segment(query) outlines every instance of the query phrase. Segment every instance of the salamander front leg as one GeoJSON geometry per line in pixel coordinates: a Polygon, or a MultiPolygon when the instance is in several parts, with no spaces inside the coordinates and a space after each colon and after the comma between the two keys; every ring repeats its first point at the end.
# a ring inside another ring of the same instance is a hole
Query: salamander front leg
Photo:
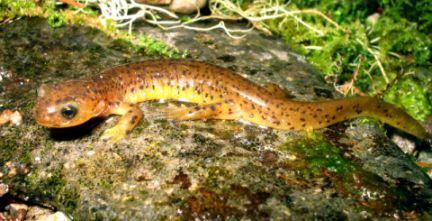
{"type": "Polygon", "coordinates": [[[127,135],[131,130],[135,128],[142,118],[143,114],[139,107],[137,105],[125,103],[121,103],[118,107],[112,110],[110,114],[121,115],[121,117],[115,126],[104,131],[103,135],[101,137],[102,139],[107,140],[111,143],[116,143],[127,135]]]}

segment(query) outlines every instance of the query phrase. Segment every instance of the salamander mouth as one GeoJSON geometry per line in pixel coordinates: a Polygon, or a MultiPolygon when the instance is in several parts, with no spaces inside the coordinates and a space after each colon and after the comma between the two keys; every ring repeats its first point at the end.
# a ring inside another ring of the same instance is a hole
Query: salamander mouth
{"type": "Polygon", "coordinates": [[[73,127],[77,125],[79,124],[69,124],[71,123],[60,124],[46,121],[38,119],[37,117],[36,120],[36,121],[39,125],[50,128],[62,128],[73,127]]]}

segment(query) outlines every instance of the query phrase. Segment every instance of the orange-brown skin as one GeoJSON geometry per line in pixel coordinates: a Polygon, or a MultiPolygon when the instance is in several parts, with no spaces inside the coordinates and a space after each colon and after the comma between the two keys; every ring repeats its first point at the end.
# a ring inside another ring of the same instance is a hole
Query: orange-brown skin
{"type": "Polygon", "coordinates": [[[427,134],[424,128],[416,121],[403,111],[394,106],[371,97],[359,97],[317,102],[304,102],[285,99],[283,90],[272,84],[262,87],[226,69],[201,62],[193,61],[169,60],[154,60],[116,67],[91,78],[79,80],[73,80],[48,86],[43,84],[38,91],[38,99],[34,112],[35,118],[38,123],[47,127],[68,127],[81,124],[95,117],[105,117],[111,115],[122,115],[116,126],[105,131],[102,138],[115,142],[121,139],[136,126],[143,116],[142,111],[138,108],[137,103],[152,100],[178,100],[197,104],[192,107],[181,107],[166,112],[168,118],[180,120],[221,119],[248,122],[267,127],[284,130],[310,130],[326,127],[341,121],[361,116],[368,116],[373,117],[420,138],[424,138],[427,134]],[[62,114],[64,106],[72,107],[77,109],[76,116],[65,118],[62,114]]]}

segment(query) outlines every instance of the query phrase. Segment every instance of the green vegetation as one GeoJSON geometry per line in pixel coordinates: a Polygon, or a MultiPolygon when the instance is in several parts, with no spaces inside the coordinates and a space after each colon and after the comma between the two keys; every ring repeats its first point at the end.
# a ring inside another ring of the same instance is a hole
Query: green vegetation
{"type": "Polygon", "coordinates": [[[169,46],[165,43],[156,39],[144,36],[140,36],[136,44],[135,50],[138,52],[144,52],[149,55],[162,55],[166,57],[173,58],[184,58],[188,57],[189,53],[188,50],[182,51],[180,51],[175,48],[169,46]]]}
{"type": "Polygon", "coordinates": [[[42,199],[46,201],[54,204],[59,209],[69,214],[73,214],[79,205],[79,201],[80,197],[76,189],[72,188],[70,184],[69,186],[62,173],[62,168],[59,168],[49,173],[43,175],[35,173],[31,173],[24,177],[23,184],[27,186],[27,190],[28,189],[34,190],[28,195],[33,199],[42,199]]]}
{"type": "Polygon", "coordinates": [[[98,17],[100,12],[88,8],[84,9],[84,13],[77,13],[71,8],[62,9],[58,8],[53,0],[47,0],[37,4],[33,1],[27,0],[5,0],[0,2],[0,22],[12,20],[24,16],[36,16],[46,18],[50,27],[55,28],[61,27],[67,24],[76,25],[84,25],[99,29],[107,34],[117,41],[123,41],[123,45],[137,52],[144,53],[153,56],[159,56],[171,58],[185,58],[189,56],[188,50],[182,51],[150,36],[141,35],[134,33],[128,33],[127,31],[117,30],[115,21],[108,20],[102,25],[98,17]]]}
{"type": "Polygon", "coordinates": [[[335,1],[331,0],[293,1],[282,0],[274,1],[244,0],[234,0],[235,7],[222,0],[212,0],[219,3],[212,11],[218,14],[241,17],[251,21],[255,28],[281,36],[296,52],[305,56],[320,72],[329,83],[335,84],[338,90],[345,94],[363,94],[383,96],[388,101],[402,107],[418,120],[424,120],[426,116],[431,115],[432,103],[431,94],[424,92],[431,89],[431,79],[432,43],[430,30],[432,30],[432,3],[426,0],[416,1],[403,0],[399,1],[383,0],[357,1],[335,1]],[[406,94],[400,92],[402,86],[413,85],[414,81],[417,85],[406,94]],[[417,105],[413,105],[413,97],[420,99],[417,105]],[[419,76],[421,71],[428,73],[428,77],[419,76]]]}
{"type": "Polygon", "coordinates": [[[296,156],[296,161],[292,164],[299,165],[297,169],[301,170],[303,175],[307,177],[318,175],[322,174],[324,169],[330,172],[342,174],[352,172],[355,170],[355,166],[348,160],[342,157],[340,149],[334,146],[327,141],[323,136],[313,135],[307,138],[301,139],[290,140],[278,148],[278,149],[282,151],[296,156]]]}
{"type": "Polygon", "coordinates": [[[54,12],[50,14],[48,18],[48,23],[52,28],[56,28],[61,27],[66,24],[66,22],[65,18],[61,13],[57,12],[54,12]]]}
{"type": "Polygon", "coordinates": [[[432,87],[431,82],[432,41],[429,33],[432,26],[432,4],[428,1],[418,1],[414,3],[406,0],[400,1],[379,0],[350,2],[346,1],[300,1],[296,0],[287,7],[292,10],[313,8],[326,14],[338,24],[339,28],[319,17],[306,14],[301,16],[301,19],[322,32],[321,34],[306,26],[299,25],[297,20],[291,18],[287,19],[274,19],[266,22],[270,30],[282,36],[293,47],[295,51],[302,54],[319,69],[322,74],[328,81],[340,86],[340,90],[344,93],[348,93],[376,95],[384,95],[387,101],[401,106],[418,120],[424,120],[428,115],[432,115],[432,98],[429,92],[432,87]],[[420,70],[429,73],[429,77],[420,76],[420,70]],[[354,81],[351,88],[343,87],[354,81]]]}
{"type": "Polygon", "coordinates": [[[30,15],[30,11],[33,11],[36,7],[36,5],[34,1],[24,0],[1,0],[0,3],[0,21],[9,20],[17,18],[21,16],[30,15]]]}

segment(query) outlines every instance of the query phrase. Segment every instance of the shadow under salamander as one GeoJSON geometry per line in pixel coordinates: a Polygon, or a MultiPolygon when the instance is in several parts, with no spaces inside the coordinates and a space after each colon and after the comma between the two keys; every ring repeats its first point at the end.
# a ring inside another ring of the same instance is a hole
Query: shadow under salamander
{"type": "Polygon", "coordinates": [[[66,141],[78,139],[90,136],[93,129],[94,129],[101,124],[104,120],[103,118],[93,118],[85,123],[74,127],[64,128],[51,128],[50,131],[50,137],[55,140],[58,141],[66,141]]]}

